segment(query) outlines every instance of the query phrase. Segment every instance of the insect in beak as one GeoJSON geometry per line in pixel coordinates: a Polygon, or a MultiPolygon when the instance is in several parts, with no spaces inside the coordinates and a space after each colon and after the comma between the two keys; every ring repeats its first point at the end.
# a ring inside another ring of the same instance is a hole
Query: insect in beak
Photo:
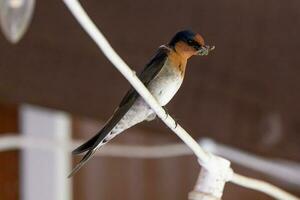
{"type": "Polygon", "coordinates": [[[209,54],[209,52],[214,50],[215,48],[215,46],[211,46],[211,47],[207,45],[203,45],[205,46],[202,46],[200,50],[198,50],[197,55],[204,56],[209,54]]]}

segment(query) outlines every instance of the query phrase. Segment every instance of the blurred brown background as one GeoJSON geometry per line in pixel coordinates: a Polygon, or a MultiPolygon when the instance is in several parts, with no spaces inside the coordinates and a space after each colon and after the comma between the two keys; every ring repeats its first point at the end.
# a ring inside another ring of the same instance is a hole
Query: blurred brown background
{"type": "MultiPolygon", "coordinates": [[[[299,55],[300,41],[300,1],[256,0],[205,1],[201,0],[182,1],[176,0],[150,1],[84,0],[83,5],[114,47],[133,69],[139,71],[161,44],[167,43],[174,33],[183,29],[190,29],[203,35],[207,44],[215,45],[216,49],[210,56],[193,58],[189,63],[185,81],[180,91],[168,106],[169,112],[197,139],[208,136],[220,142],[264,156],[276,157],[300,161],[300,105],[299,55]]],[[[87,138],[100,128],[98,122],[104,122],[110,115],[130,85],[113,66],[109,63],[59,0],[38,1],[31,26],[22,41],[15,47],[0,36],[0,89],[1,115],[0,132],[17,130],[17,118],[13,118],[19,104],[28,103],[64,110],[73,114],[74,137],[87,138]],[[9,119],[15,126],[7,128],[2,122],[9,119]]],[[[144,160],[109,158],[96,158],[74,178],[74,199],[132,199],[184,199],[195,183],[199,168],[194,157],[189,157],[160,160],[144,160]]],[[[160,144],[180,141],[158,119],[153,122],[138,125],[133,134],[123,134],[114,142],[140,144],[160,144]]],[[[229,184],[223,199],[270,199],[264,195],[229,184]]],[[[243,168],[236,168],[240,172],[249,175],[263,177],[243,168]]],[[[1,185],[14,184],[1,178],[1,185]]],[[[15,160],[9,161],[17,164],[17,153],[13,153],[15,160]]],[[[2,161],[8,154],[1,153],[0,157],[2,161]]],[[[0,199],[18,199],[17,196],[8,198],[8,196],[0,199]]],[[[1,164],[1,173],[6,173],[1,164]]],[[[291,192],[300,194],[300,190],[291,192]]]]}

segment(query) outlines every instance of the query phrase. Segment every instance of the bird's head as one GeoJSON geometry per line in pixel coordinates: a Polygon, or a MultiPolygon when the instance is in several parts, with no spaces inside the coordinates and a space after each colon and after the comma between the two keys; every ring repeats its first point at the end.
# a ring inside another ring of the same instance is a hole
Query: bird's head
{"type": "Polygon", "coordinates": [[[213,46],[211,47],[205,44],[203,37],[199,34],[196,34],[191,31],[187,30],[185,30],[177,33],[176,34],[172,39],[169,44],[170,48],[171,47],[178,53],[182,56],[186,58],[188,58],[194,55],[199,55],[201,56],[208,55],[210,51],[212,51],[215,47],[213,46]]]}

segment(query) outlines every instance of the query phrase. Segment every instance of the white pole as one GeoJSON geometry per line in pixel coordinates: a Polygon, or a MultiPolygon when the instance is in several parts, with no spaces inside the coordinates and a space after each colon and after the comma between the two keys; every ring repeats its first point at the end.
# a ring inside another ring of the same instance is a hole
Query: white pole
{"type": "MultiPolygon", "coordinates": [[[[22,149],[21,178],[21,196],[23,200],[71,200],[71,179],[67,179],[67,176],[71,168],[71,161],[70,154],[62,148],[54,148],[50,150],[52,151],[40,149],[22,149]]],[[[70,139],[71,128],[70,127],[70,119],[68,115],[62,112],[45,109],[28,105],[22,105],[20,111],[21,130],[23,137],[30,138],[60,141],[66,143],[66,141],[70,139]]]]}
{"type": "Polygon", "coordinates": [[[130,68],[114,50],[108,42],[104,36],[96,26],[91,20],[81,6],[78,0],[63,0],[66,5],[80,24],[83,29],[87,32],[103,53],[109,60],[120,72],[130,83],[135,89],[143,98],[147,103],[155,112],[160,119],[189,147],[202,162],[208,162],[210,158],[193,138],[178,124],[175,121],[171,116],[167,115],[165,111],[151,94],[141,81],[137,78],[135,71],[132,71],[130,68]]]}

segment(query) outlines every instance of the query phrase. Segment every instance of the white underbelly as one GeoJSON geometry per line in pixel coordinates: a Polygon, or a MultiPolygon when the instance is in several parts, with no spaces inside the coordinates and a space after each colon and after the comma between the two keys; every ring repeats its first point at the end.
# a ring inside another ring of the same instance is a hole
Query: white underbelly
{"type": "MultiPolygon", "coordinates": [[[[180,73],[181,72],[176,71],[169,67],[164,66],[160,73],[149,83],[148,88],[152,94],[157,100],[160,104],[162,106],[166,105],[173,97],[176,93],[182,84],[183,78],[180,73]]],[[[123,131],[132,126],[145,120],[152,120],[155,118],[155,114],[145,101],[140,97],[139,97],[132,106],[123,117],[120,121],[114,128],[109,135],[105,138],[107,141],[111,139],[123,131]]]]}
{"type": "Polygon", "coordinates": [[[182,83],[183,79],[180,73],[181,72],[176,71],[171,68],[164,68],[160,73],[149,85],[148,88],[152,94],[162,106],[166,105],[174,96],[176,94],[180,87],[182,83]]]}

